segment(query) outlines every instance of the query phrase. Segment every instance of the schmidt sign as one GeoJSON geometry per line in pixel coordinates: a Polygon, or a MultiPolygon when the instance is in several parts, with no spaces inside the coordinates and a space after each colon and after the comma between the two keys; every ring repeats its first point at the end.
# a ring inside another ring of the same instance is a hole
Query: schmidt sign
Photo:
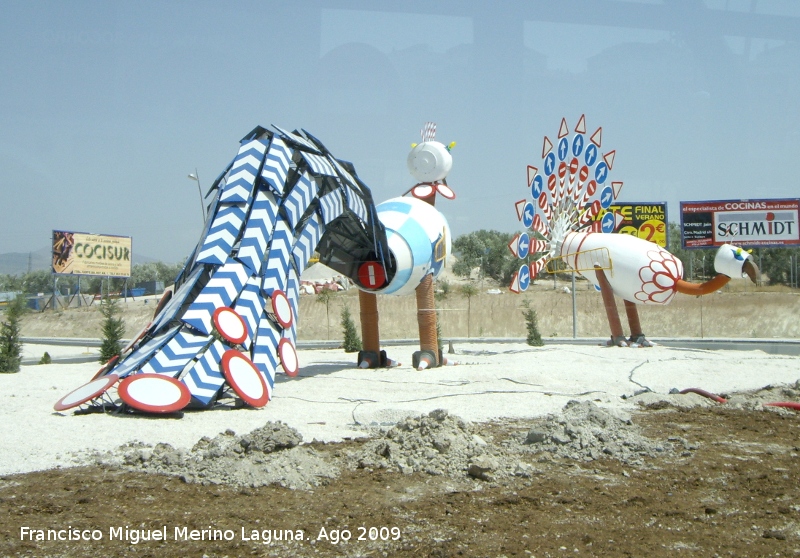
{"type": "Polygon", "coordinates": [[[684,248],[701,248],[717,246],[726,243],[755,247],[800,245],[800,226],[799,222],[800,200],[794,199],[777,199],[775,200],[756,200],[689,202],[681,202],[681,219],[682,243],[684,248]]]}

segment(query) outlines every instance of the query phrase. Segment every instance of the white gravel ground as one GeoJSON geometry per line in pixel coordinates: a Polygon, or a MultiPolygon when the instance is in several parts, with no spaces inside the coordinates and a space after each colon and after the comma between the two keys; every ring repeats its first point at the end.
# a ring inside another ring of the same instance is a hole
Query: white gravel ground
{"type": "MultiPolygon", "coordinates": [[[[96,363],[23,366],[21,373],[0,375],[0,420],[4,450],[0,455],[0,475],[80,464],[88,452],[113,450],[124,443],[138,441],[150,444],[166,442],[177,448],[190,448],[201,436],[213,436],[230,428],[241,435],[272,421],[282,421],[297,429],[306,440],[334,441],[365,435],[364,426],[394,423],[408,416],[443,409],[468,421],[481,422],[499,418],[533,418],[560,411],[570,399],[594,401],[598,406],[625,413],[635,409],[637,392],[648,389],[665,399],[681,399],[704,404],[708,401],[696,395],[668,395],[671,388],[699,387],[717,394],[753,390],[769,385],[794,384],[800,377],[800,357],[769,355],[760,351],[713,351],[670,348],[626,349],[591,346],[550,345],[536,349],[523,344],[461,344],[454,356],[460,365],[418,372],[410,367],[412,347],[391,347],[390,356],[407,364],[391,370],[361,370],[354,367],[354,356],[338,350],[300,350],[301,372],[297,378],[279,376],[272,401],[262,409],[248,409],[188,412],[181,419],[100,414],[76,415],[71,411],[55,412],[52,404],[90,379],[100,366],[96,363]]],[[[69,356],[86,349],[62,348],[69,356]]],[[[34,346],[39,357],[46,348],[34,346]]]]}

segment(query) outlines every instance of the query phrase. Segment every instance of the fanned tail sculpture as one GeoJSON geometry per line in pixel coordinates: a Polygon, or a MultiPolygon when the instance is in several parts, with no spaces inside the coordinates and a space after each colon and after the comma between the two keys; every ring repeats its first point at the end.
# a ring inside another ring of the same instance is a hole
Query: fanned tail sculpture
{"type": "MultiPolygon", "coordinates": [[[[215,192],[200,239],[174,283],[158,304],[153,319],[118,356],[109,361],[91,380],[63,397],[53,406],[58,412],[81,406],[160,413],[236,405],[263,407],[271,398],[277,372],[297,376],[299,365],[296,347],[299,278],[316,250],[322,262],[350,278],[361,289],[370,293],[405,294],[438,273],[451,246],[446,219],[431,205],[414,198],[395,198],[375,207],[369,188],[360,180],[351,164],[333,157],[320,141],[307,132],[257,127],[242,140],[237,154],[206,195],[215,192]]],[[[423,164],[438,166],[438,158],[423,164]]],[[[377,347],[377,323],[374,334],[377,347]]]]}
{"type": "Polygon", "coordinates": [[[683,281],[683,264],[677,257],[656,244],[632,235],[614,233],[622,217],[606,211],[617,198],[623,182],[609,180],[616,153],[614,149],[602,153],[602,127],[587,135],[585,114],[571,132],[565,118],[561,122],[555,144],[545,135],[543,143],[541,169],[529,165],[527,169],[528,183],[533,202],[525,199],[516,202],[517,216],[527,230],[513,237],[509,247],[513,254],[525,262],[513,276],[510,291],[517,293],[526,290],[532,281],[544,270],[574,271],[587,279],[601,291],[611,331],[610,344],[621,346],[651,346],[642,331],[636,304],[668,304],[677,292],[698,295],[711,293],[725,285],[731,277],[746,276],[757,282],[758,270],[750,254],[740,248],[727,244],[719,247],[714,263],[717,276],[701,285],[683,281]],[[630,337],[625,339],[613,295],[623,298],[630,329],[630,337]]]}

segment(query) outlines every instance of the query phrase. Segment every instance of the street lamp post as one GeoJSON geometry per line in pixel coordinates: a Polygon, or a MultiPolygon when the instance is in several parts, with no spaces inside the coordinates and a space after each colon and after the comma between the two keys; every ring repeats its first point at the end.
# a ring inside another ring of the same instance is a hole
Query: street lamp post
{"type": "Polygon", "coordinates": [[[187,176],[189,178],[197,183],[199,196],[200,197],[201,211],[203,217],[204,223],[206,218],[205,209],[199,177],[199,174],[196,167],[195,173],[191,173],[187,176]]]}

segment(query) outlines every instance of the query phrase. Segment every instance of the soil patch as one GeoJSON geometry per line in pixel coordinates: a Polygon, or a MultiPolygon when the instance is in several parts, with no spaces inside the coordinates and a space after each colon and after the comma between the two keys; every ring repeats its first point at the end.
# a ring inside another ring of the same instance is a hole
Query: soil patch
{"type": "MultiPolygon", "coordinates": [[[[367,440],[333,444],[300,444],[290,429],[276,423],[242,436],[229,433],[201,441],[185,456],[174,457],[168,448],[154,449],[144,461],[47,471],[0,477],[0,554],[11,556],[80,556],[100,554],[122,556],[460,556],[561,556],[565,555],[624,556],[724,555],[729,556],[791,555],[800,552],[800,415],[783,409],[719,405],[682,408],[665,402],[648,404],[630,418],[608,416],[591,405],[569,403],[563,417],[473,425],[441,412],[405,420],[367,440]],[[212,479],[139,472],[172,466],[196,459],[225,462],[263,459],[266,468],[271,458],[300,450],[312,451],[316,458],[340,472],[304,489],[289,489],[286,480],[254,488],[245,482],[207,484],[212,479]],[[99,530],[100,541],[21,541],[21,529],[68,529],[99,530]],[[529,464],[525,471],[483,476],[470,473],[470,464],[486,456],[500,461],[497,471],[508,470],[511,461],[529,464]],[[166,529],[167,541],[131,540],[166,529]],[[206,531],[205,540],[176,539],[176,534],[206,531]],[[232,535],[231,540],[208,540],[216,532],[232,535]],[[626,448],[592,454],[593,447],[626,448]],[[112,528],[124,540],[109,540],[112,528]]],[[[134,456],[146,448],[122,448],[119,455],[134,456]]]]}

